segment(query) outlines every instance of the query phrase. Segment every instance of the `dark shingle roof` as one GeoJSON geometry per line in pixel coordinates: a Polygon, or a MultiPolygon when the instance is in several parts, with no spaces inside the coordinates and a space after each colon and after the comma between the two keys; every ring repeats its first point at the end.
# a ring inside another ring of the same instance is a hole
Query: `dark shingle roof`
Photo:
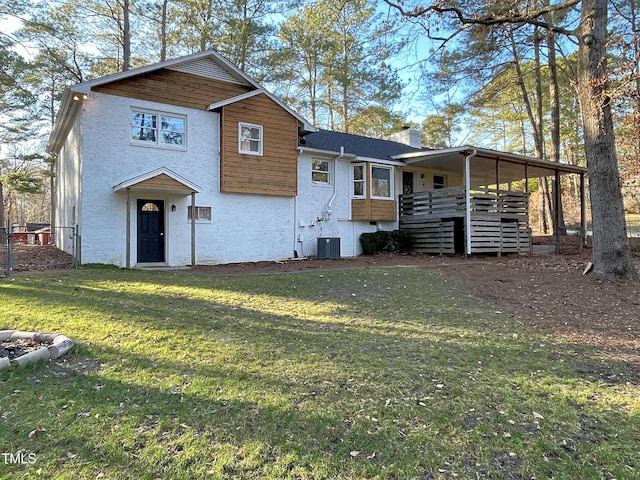
{"type": "Polygon", "coordinates": [[[345,154],[354,154],[361,157],[367,157],[388,160],[393,156],[406,153],[424,151],[429,149],[415,148],[405,144],[393,141],[371,138],[363,136],[330,131],[326,130],[319,130],[317,132],[305,135],[302,146],[323,150],[339,152],[343,146],[345,154]]]}

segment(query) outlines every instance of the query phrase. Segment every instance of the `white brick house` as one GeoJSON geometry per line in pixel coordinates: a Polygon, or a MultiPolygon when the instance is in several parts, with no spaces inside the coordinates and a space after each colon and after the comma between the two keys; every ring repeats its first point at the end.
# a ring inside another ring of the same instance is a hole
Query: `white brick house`
{"type": "Polygon", "coordinates": [[[471,147],[435,150],[420,148],[419,133],[407,129],[387,140],[316,130],[313,126],[217,53],[207,51],[75,85],[66,90],[46,149],[56,156],[55,226],[75,226],[81,237],[80,262],[111,264],[126,268],[147,265],[176,266],[270,260],[316,255],[319,239],[337,240],[339,256],[355,256],[361,253],[360,234],[385,229],[409,228],[423,244],[423,251],[438,253],[453,251],[504,251],[504,242],[495,240],[505,223],[517,220],[516,233],[529,229],[527,211],[501,213],[495,218],[478,220],[478,207],[472,203],[472,189],[500,200],[518,198],[518,205],[528,202],[528,192],[517,194],[501,190],[501,185],[524,178],[569,173],[585,174],[582,168],[471,147]],[[426,216],[425,198],[436,197],[449,190],[453,199],[467,195],[467,201],[453,206],[446,215],[426,216]],[[493,244],[487,246],[473,221],[481,221],[493,244]],[[424,234],[443,225],[448,234],[424,234]],[[447,247],[443,250],[433,249],[434,242],[447,247]]]}
{"type": "Polygon", "coordinates": [[[209,51],[76,85],[66,90],[47,149],[56,155],[56,226],[77,226],[81,237],[81,262],[86,263],[104,263],[125,267],[153,263],[172,265],[208,264],[279,259],[293,257],[294,207],[297,190],[297,142],[299,135],[314,130],[309,124],[215,52],[209,51]],[[259,138],[240,139],[243,126],[249,126],[249,135],[255,133],[259,138]],[[197,214],[192,222],[193,206],[197,214]]]}

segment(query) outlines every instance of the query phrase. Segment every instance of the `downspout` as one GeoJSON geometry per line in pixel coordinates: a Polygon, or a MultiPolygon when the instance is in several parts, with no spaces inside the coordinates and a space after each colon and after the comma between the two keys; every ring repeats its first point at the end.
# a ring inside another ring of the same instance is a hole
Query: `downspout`
{"type": "MultiPolygon", "coordinates": [[[[293,237],[293,258],[298,258],[299,255],[297,251],[297,228],[298,224],[297,209],[297,199],[299,191],[293,199],[293,237]]],[[[302,254],[302,247],[301,252],[302,254]]]]}
{"type": "Polygon", "coordinates": [[[470,255],[472,246],[471,238],[471,218],[470,195],[470,159],[477,155],[477,150],[473,148],[473,152],[465,157],[465,170],[464,174],[465,178],[465,222],[466,244],[466,255],[470,255]]]}
{"type": "Polygon", "coordinates": [[[337,177],[336,173],[337,169],[337,160],[344,158],[344,146],[340,146],[340,154],[334,158],[335,162],[334,163],[334,171],[333,192],[331,197],[327,204],[328,205],[323,213],[323,221],[328,221],[332,214],[332,206],[335,199],[337,195],[337,177]]]}

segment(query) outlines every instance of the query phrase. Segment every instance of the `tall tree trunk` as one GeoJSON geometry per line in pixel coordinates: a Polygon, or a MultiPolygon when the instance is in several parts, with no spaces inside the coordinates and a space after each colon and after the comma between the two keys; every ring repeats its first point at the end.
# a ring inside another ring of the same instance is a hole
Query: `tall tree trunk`
{"type": "Polygon", "coordinates": [[[635,269],[627,236],[616,151],[611,110],[611,100],[607,92],[606,57],[607,0],[582,0],[581,20],[578,32],[578,93],[580,99],[589,182],[593,227],[593,254],[594,272],[599,276],[605,278],[625,278],[640,282],[640,277],[635,269]]]}
{"type": "MultiPolygon", "coordinates": [[[[532,121],[532,126],[536,132],[540,144],[539,147],[539,151],[536,152],[540,159],[546,157],[543,126],[543,117],[544,113],[543,106],[542,83],[542,72],[540,56],[541,44],[542,35],[537,27],[534,30],[534,50],[535,72],[536,98],[536,114],[532,121]]],[[[522,79],[522,83],[524,84],[524,79],[522,79]]]]}
{"type": "MultiPolygon", "coordinates": [[[[535,156],[539,158],[545,158],[545,150],[542,124],[543,112],[542,89],[542,80],[540,54],[540,42],[541,38],[537,27],[534,31],[534,52],[535,74],[536,96],[536,104],[535,115],[530,103],[523,76],[519,62],[517,62],[517,71],[519,83],[522,90],[528,117],[533,132],[535,156]]],[[[548,234],[550,230],[548,218],[553,218],[552,211],[552,204],[550,200],[548,185],[546,177],[539,177],[538,181],[540,202],[539,203],[539,209],[540,229],[544,234],[548,234]]],[[[514,54],[514,58],[518,58],[515,44],[511,29],[512,46],[514,54]]]]}
{"type": "Polygon", "coordinates": [[[160,36],[161,49],[160,52],[160,61],[162,62],[166,60],[167,50],[167,20],[168,0],[163,0],[161,13],[160,36]]]}
{"type": "Polygon", "coordinates": [[[523,102],[524,103],[528,118],[533,131],[534,144],[536,156],[543,158],[544,153],[543,142],[541,134],[540,122],[536,121],[528,92],[525,83],[517,48],[513,34],[513,30],[510,26],[509,31],[514,65],[516,72],[516,79],[521,90],[523,102]]]}
{"type": "MultiPolygon", "coordinates": [[[[632,39],[633,52],[634,52],[633,58],[636,59],[635,70],[635,80],[636,92],[640,92],[640,62],[636,61],[640,58],[640,45],[638,19],[638,15],[636,9],[636,0],[630,0],[631,20],[633,34],[632,39]]],[[[640,113],[640,96],[636,96],[636,112],[635,121],[636,129],[638,129],[638,125],[640,113]]],[[[639,135],[635,144],[635,153],[636,157],[640,157],[640,135],[639,135]]]]}
{"type": "Polygon", "coordinates": [[[548,215],[550,211],[550,198],[547,180],[546,177],[541,177],[538,179],[539,200],[540,198],[539,207],[540,231],[544,234],[548,234],[550,230],[549,228],[548,215]]]}
{"type": "Polygon", "coordinates": [[[129,13],[130,4],[129,0],[123,0],[123,18],[122,33],[123,55],[123,63],[122,70],[127,72],[130,68],[131,64],[131,37],[130,20],[129,13]]]}
{"type": "MultiPolygon", "coordinates": [[[[560,109],[557,73],[556,55],[555,32],[548,30],[547,35],[548,59],[549,93],[550,111],[551,118],[550,125],[550,133],[551,139],[549,155],[551,161],[558,163],[560,162],[560,109]]],[[[554,232],[562,235],[566,235],[566,228],[564,220],[561,190],[561,181],[554,182],[554,189],[560,189],[560,195],[556,196],[557,200],[554,204],[552,215],[552,222],[554,226],[554,232]]]]}

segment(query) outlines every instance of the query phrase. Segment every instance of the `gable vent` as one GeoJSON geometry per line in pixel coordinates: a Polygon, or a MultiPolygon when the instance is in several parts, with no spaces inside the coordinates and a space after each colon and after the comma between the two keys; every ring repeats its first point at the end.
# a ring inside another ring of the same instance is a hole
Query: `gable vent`
{"type": "Polygon", "coordinates": [[[229,70],[223,65],[216,62],[210,58],[206,58],[202,59],[199,59],[169,67],[169,70],[172,70],[184,73],[192,74],[226,82],[249,86],[248,82],[229,70]]]}

